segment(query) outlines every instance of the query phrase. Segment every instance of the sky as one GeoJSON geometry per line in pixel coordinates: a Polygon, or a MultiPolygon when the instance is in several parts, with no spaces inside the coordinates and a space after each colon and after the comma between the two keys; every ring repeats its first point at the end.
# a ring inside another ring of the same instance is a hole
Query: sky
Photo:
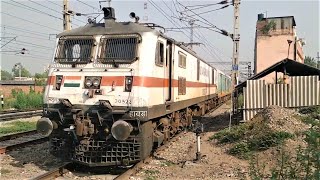
{"type": "MultiPolygon", "coordinates": [[[[44,70],[52,60],[56,41],[54,36],[63,30],[62,25],[62,0],[52,0],[48,1],[38,0],[1,0],[1,22],[1,54],[0,61],[2,69],[10,71],[15,63],[20,63],[33,74],[37,72],[43,72],[44,70]],[[21,54],[23,48],[25,48],[25,54],[21,54]]],[[[281,1],[277,0],[242,0],[240,7],[240,61],[253,61],[254,57],[254,47],[255,29],[258,13],[264,13],[266,17],[285,16],[295,16],[297,34],[299,38],[304,38],[307,44],[303,47],[306,56],[310,56],[315,58],[320,50],[319,12],[320,6],[319,0],[306,1],[302,0],[281,1]]],[[[129,17],[129,12],[134,12],[141,18],[140,22],[153,22],[166,28],[188,27],[188,23],[184,21],[179,21],[180,14],[176,11],[183,11],[185,6],[191,6],[203,4],[212,4],[220,1],[148,0],[137,1],[129,0],[112,0],[111,4],[115,9],[117,21],[133,21],[129,17]],[[144,9],[144,3],[147,3],[147,9],[144,9]],[[147,21],[144,17],[148,17],[147,21]]],[[[231,38],[204,28],[195,28],[194,33],[194,42],[200,42],[201,46],[194,46],[194,51],[204,59],[209,62],[216,62],[215,66],[219,69],[224,70],[228,70],[232,67],[222,62],[231,62],[233,44],[231,38]]],[[[200,15],[212,24],[229,32],[233,31],[233,5],[227,8],[200,15]]],[[[69,8],[75,12],[85,13],[98,13],[100,8],[98,0],[70,0],[69,8]]],[[[166,34],[178,41],[185,42],[189,42],[190,36],[190,29],[184,29],[179,32],[166,31],[166,34]]],[[[85,25],[87,21],[87,17],[72,17],[72,28],[85,25]]],[[[222,7],[221,5],[213,5],[193,11],[200,13],[222,7]]],[[[199,21],[195,21],[195,25],[208,26],[199,21]]],[[[98,16],[97,21],[101,20],[103,16],[98,16]]],[[[107,3],[102,3],[102,6],[107,6],[107,3]]],[[[96,14],[89,15],[95,18],[96,14]]],[[[204,21],[196,16],[198,20],[204,21]]],[[[190,11],[188,15],[193,15],[190,11]]]]}

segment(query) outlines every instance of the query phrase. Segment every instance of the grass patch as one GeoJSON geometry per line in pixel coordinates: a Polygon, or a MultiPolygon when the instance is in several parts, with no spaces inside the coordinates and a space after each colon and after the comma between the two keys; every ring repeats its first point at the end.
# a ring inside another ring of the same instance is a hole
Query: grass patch
{"type": "Polygon", "coordinates": [[[225,144],[229,143],[232,145],[228,151],[228,153],[242,159],[248,159],[253,152],[265,150],[282,144],[286,139],[292,138],[295,136],[287,132],[281,131],[277,131],[270,129],[266,121],[263,121],[262,117],[257,117],[254,121],[232,127],[231,130],[225,129],[217,133],[208,139],[212,139],[210,140],[216,139],[218,144],[225,144]]]}
{"type": "Polygon", "coordinates": [[[8,123],[7,123],[5,127],[0,127],[0,136],[6,135],[6,134],[22,132],[33,130],[37,129],[36,128],[36,122],[31,122],[25,121],[27,122],[18,121],[14,121],[16,122],[8,123]]]}
{"type": "Polygon", "coordinates": [[[219,144],[228,143],[232,143],[244,138],[245,134],[247,130],[248,129],[247,124],[240,124],[240,125],[232,127],[230,131],[229,130],[228,128],[221,131],[220,131],[214,135],[209,138],[209,140],[217,139],[215,140],[217,140],[219,144]]]}
{"type": "Polygon", "coordinates": [[[172,166],[175,164],[173,162],[169,161],[165,161],[161,163],[161,166],[170,167],[168,166],[172,166]]]}
{"type": "Polygon", "coordinates": [[[146,180],[156,180],[156,179],[155,175],[159,173],[159,171],[157,170],[146,170],[143,172],[147,175],[146,180]]]}

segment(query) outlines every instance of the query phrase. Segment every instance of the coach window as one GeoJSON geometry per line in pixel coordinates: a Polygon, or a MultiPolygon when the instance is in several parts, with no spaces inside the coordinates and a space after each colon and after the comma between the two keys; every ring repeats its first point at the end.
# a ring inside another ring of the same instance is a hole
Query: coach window
{"type": "Polygon", "coordinates": [[[180,51],[179,52],[179,67],[184,68],[186,68],[186,55],[180,51]]]}
{"type": "Polygon", "coordinates": [[[156,56],[155,61],[156,65],[161,66],[163,66],[164,60],[164,44],[162,42],[158,42],[157,44],[156,51],[156,56]]]}

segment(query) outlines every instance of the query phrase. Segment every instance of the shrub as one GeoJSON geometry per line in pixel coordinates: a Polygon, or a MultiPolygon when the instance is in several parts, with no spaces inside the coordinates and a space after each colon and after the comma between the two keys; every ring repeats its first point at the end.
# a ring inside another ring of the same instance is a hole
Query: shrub
{"type": "Polygon", "coordinates": [[[32,91],[27,94],[21,91],[16,94],[16,100],[13,106],[14,108],[19,109],[27,109],[38,108],[42,107],[43,100],[41,99],[43,98],[42,94],[32,91]]]}
{"type": "Polygon", "coordinates": [[[248,129],[247,124],[240,124],[240,125],[232,127],[231,130],[227,129],[220,131],[211,137],[210,139],[217,139],[218,141],[218,143],[230,143],[235,142],[243,138],[244,137],[247,130],[248,129]]]}

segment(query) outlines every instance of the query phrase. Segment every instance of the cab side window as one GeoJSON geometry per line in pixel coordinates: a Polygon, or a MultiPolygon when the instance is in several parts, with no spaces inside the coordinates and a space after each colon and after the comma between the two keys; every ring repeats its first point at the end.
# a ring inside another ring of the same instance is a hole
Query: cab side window
{"type": "Polygon", "coordinates": [[[157,44],[156,49],[155,60],[155,64],[159,66],[163,66],[164,62],[164,45],[163,43],[158,41],[157,44]]]}

